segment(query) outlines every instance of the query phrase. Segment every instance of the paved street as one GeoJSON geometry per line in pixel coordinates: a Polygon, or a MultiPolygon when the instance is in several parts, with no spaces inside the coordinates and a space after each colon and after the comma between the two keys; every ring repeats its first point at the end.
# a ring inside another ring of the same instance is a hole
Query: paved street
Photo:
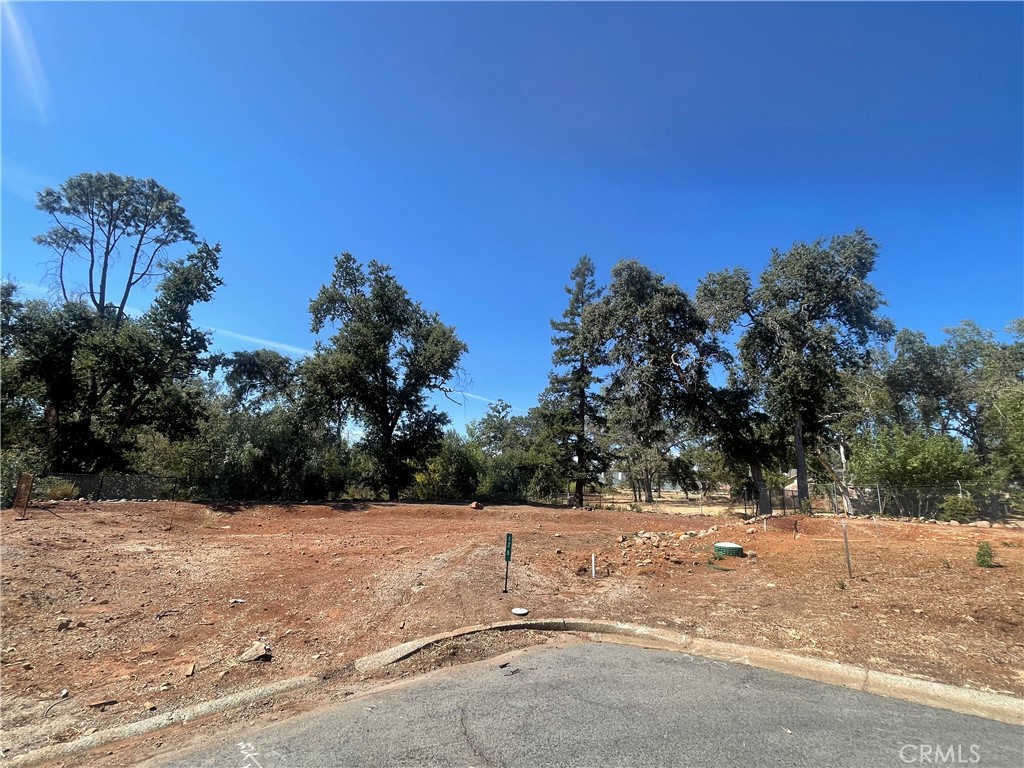
{"type": "Polygon", "coordinates": [[[245,735],[169,763],[168,767],[292,768],[326,766],[491,766],[534,768],[541,766],[697,766],[701,768],[753,766],[884,768],[911,765],[970,765],[985,768],[1020,768],[1024,763],[1024,728],[806,681],[767,671],[680,654],[610,644],[588,643],[558,649],[540,648],[519,656],[505,669],[491,661],[348,702],[245,735]]]}

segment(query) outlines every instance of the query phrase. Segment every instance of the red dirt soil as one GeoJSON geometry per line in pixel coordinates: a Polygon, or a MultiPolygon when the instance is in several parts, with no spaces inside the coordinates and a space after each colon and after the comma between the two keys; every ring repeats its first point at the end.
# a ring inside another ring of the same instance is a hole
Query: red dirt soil
{"type": "MultiPolygon", "coordinates": [[[[839,519],[799,517],[771,518],[766,527],[737,519],[517,506],[470,509],[464,505],[372,504],[217,506],[167,502],[65,502],[29,509],[30,519],[18,522],[12,509],[2,512],[0,643],[2,650],[2,756],[8,757],[265,683],[311,673],[327,681],[326,689],[340,698],[394,675],[414,674],[459,652],[448,651],[382,675],[362,676],[351,665],[356,658],[411,639],[469,625],[508,620],[512,606],[530,609],[530,618],[580,617],[668,627],[700,637],[764,647],[982,690],[1024,695],[1024,530],[859,520],[848,523],[854,578],[847,577],[839,519]],[[711,561],[713,544],[726,539],[756,552],[756,556],[711,561]],[[242,663],[237,658],[258,639],[271,646],[271,660],[242,663]],[[999,568],[977,568],[974,555],[980,542],[990,542],[999,568]],[[503,594],[505,532],[515,534],[508,594],[503,594]],[[590,578],[591,553],[596,554],[598,579],[590,578]],[[717,524],[716,532],[680,539],[717,524]]],[[[523,632],[463,644],[462,658],[476,658],[549,639],[546,633],[523,632]]],[[[162,751],[158,733],[89,760],[91,764],[127,765],[162,751]]],[[[306,694],[256,707],[271,720],[315,705],[306,694]]]]}

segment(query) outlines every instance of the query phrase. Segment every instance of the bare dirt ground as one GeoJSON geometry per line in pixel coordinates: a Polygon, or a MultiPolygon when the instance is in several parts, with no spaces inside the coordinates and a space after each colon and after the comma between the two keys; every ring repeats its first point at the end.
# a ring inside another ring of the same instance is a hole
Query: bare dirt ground
{"type": "MultiPolygon", "coordinates": [[[[313,674],[323,681],[317,690],[283,695],[216,718],[116,745],[88,757],[89,764],[130,765],[243,722],[269,722],[425,669],[488,656],[553,639],[548,633],[516,631],[455,640],[371,677],[355,672],[353,660],[403,641],[469,625],[512,619],[511,607],[527,607],[531,618],[560,617],[608,619],[676,629],[696,636],[770,648],[1024,698],[1024,530],[1014,527],[987,528],[860,520],[849,523],[854,578],[847,577],[838,519],[788,516],[750,524],[724,514],[720,517],[500,505],[476,511],[461,505],[363,503],[279,506],[64,502],[30,509],[30,520],[16,521],[12,509],[0,514],[2,756],[7,758],[96,731],[285,678],[313,674]],[[727,539],[757,555],[712,561],[713,543],[727,539]],[[244,663],[237,659],[256,640],[271,646],[271,659],[244,663]],[[999,568],[978,568],[973,560],[980,541],[990,542],[999,568]],[[508,594],[503,594],[505,532],[515,534],[508,594]],[[598,579],[591,578],[591,553],[596,555],[598,579]]],[[[81,756],[55,765],[83,765],[81,756]]]]}

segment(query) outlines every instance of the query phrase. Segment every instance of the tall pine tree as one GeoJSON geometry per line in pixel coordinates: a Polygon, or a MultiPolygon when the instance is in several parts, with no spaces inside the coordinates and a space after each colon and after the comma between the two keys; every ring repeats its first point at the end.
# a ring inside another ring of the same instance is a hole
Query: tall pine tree
{"type": "Polygon", "coordinates": [[[549,377],[549,386],[542,395],[541,412],[549,441],[557,448],[558,469],[573,483],[574,504],[583,506],[585,486],[597,482],[607,467],[607,458],[595,438],[595,433],[604,423],[600,398],[593,388],[602,381],[595,372],[607,363],[601,336],[588,311],[602,295],[595,282],[593,261],[584,254],[570,273],[570,283],[565,289],[570,298],[562,320],[551,320],[554,368],[549,377]]]}

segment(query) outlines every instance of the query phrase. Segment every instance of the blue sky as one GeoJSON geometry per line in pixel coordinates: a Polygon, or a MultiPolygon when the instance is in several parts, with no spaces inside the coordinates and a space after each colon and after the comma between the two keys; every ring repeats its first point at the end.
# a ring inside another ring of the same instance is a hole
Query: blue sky
{"type": "MultiPolygon", "coordinates": [[[[637,258],[689,290],[709,271],[742,264],[757,275],[774,248],[863,227],[883,246],[876,278],[896,323],[941,339],[941,329],[968,317],[993,330],[1024,314],[1024,9],[1021,3],[697,3],[289,4],[241,3],[4,3],[2,62],[2,273],[38,291],[47,254],[30,240],[49,226],[34,206],[34,192],[81,172],[106,171],[153,178],[179,195],[199,234],[223,245],[221,290],[196,316],[224,352],[273,344],[285,352],[312,348],[307,307],[341,251],[389,264],[412,296],[456,328],[471,350],[464,360],[470,393],[528,409],[546,384],[550,363],[550,319],[562,314],[569,271],[583,252],[594,258],[601,282],[621,258],[637,258]]],[[[482,415],[487,403],[471,399],[448,408],[457,426],[482,415]]]]}

